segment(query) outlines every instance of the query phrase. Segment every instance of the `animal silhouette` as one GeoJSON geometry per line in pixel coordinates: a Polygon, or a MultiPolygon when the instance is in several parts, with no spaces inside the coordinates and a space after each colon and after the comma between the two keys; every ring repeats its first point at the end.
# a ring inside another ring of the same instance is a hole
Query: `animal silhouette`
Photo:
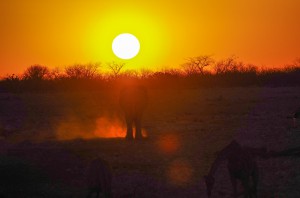
{"type": "Polygon", "coordinates": [[[244,197],[247,198],[257,197],[257,185],[259,176],[258,173],[258,168],[255,160],[255,156],[267,157],[267,153],[266,148],[251,148],[243,147],[237,142],[234,139],[233,141],[222,150],[221,150],[216,159],[212,165],[210,170],[207,176],[205,176],[205,180],[207,188],[207,193],[208,197],[211,197],[213,187],[215,182],[214,175],[218,167],[222,162],[222,161],[227,160],[229,164],[227,164],[230,177],[233,188],[233,196],[238,198],[237,189],[237,180],[241,181],[242,185],[244,189],[244,197]]]}
{"type": "Polygon", "coordinates": [[[293,120],[293,127],[296,128],[296,122],[297,120],[300,116],[300,107],[291,115],[293,116],[287,116],[287,118],[292,118],[293,120]]]}
{"type": "Polygon", "coordinates": [[[122,89],[120,95],[120,103],[121,107],[124,111],[127,129],[126,135],[126,139],[131,140],[133,139],[133,126],[135,126],[135,139],[138,140],[143,138],[142,135],[142,116],[147,104],[147,89],[144,87],[135,83],[130,83],[132,84],[127,84],[127,86],[122,89]]]}
{"type": "Polygon", "coordinates": [[[95,158],[89,165],[87,169],[87,175],[88,193],[87,198],[91,198],[96,192],[96,197],[99,198],[100,194],[101,194],[106,198],[112,198],[111,181],[112,183],[112,175],[110,167],[106,161],[101,158],[95,158]]]}

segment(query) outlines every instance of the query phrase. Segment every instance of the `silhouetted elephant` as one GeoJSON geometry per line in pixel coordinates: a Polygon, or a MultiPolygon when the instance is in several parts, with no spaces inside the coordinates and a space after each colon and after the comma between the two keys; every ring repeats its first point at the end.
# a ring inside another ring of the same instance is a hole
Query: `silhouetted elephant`
{"type": "Polygon", "coordinates": [[[87,198],[91,198],[93,194],[97,193],[96,194],[96,197],[99,198],[100,194],[104,195],[100,197],[111,198],[112,198],[112,192],[111,188],[112,176],[111,169],[108,163],[104,160],[98,157],[91,162],[88,167],[87,172],[88,193],[87,198]]]}
{"type": "Polygon", "coordinates": [[[135,139],[142,139],[142,132],[141,134],[142,126],[141,122],[142,120],[142,116],[147,104],[147,89],[143,86],[132,83],[133,84],[129,84],[122,89],[120,95],[120,104],[122,109],[123,109],[125,116],[126,124],[127,126],[126,139],[131,140],[133,139],[133,125],[135,125],[135,139]]]}

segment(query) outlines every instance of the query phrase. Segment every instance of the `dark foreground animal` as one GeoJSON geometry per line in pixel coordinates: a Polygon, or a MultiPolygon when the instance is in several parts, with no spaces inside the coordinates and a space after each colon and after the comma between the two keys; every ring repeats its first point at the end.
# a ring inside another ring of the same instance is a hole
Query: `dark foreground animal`
{"type": "Polygon", "coordinates": [[[296,122],[299,117],[300,119],[300,107],[291,115],[293,116],[287,116],[287,118],[289,118],[293,119],[293,127],[296,128],[297,126],[296,122]]]}
{"type": "Polygon", "coordinates": [[[214,175],[218,167],[224,160],[228,160],[228,169],[233,187],[233,196],[238,198],[237,189],[237,180],[240,180],[244,189],[244,197],[247,198],[257,197],[258,170],[258,168],[255,160],[255,156],[260,156],[265,157],[267,152],[265,148],[258,149],[254,148],[250,148],[242,147],[239,143],[234,140],[227,146],[222,150],[221,150],[216,159],[212,165],[210,170],[207,176],[205,176],[205,180],[207,188],[207,194],[209,198],[211,195],[214,183],[214,175]]]}
{"type": "Polygon", "coordinates": [[[120,104],[122,109],[123,109],[125,116],[126,124],[127,126],[126,139],[131,140],[133,139],[133,126],[135,126],[135,139],[142,139],[142,116],[147,104],[147,89],[144,87],[140,85],[135,84],[131,83],[133,84],[128,85],[121,90],[120,97],[120,104]]]}
{"type": "Polygon", "coordinates": [[[97,158],[91,162],[88,167],[87,171],[87,175],[88,193],[87,198],[91,198],[93,194],[97,193],[96,194],[96,197],[99,198],[100,194],[102,194],[102,197],[107,198],[112,198],[111,181],[112,183],[112,175],[110,167],[107,162],[100,158],[97,158]]]}

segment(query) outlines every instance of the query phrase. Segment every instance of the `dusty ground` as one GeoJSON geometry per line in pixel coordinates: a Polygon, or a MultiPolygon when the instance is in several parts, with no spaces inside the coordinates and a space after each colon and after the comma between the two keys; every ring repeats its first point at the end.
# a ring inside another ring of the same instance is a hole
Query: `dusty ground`
{"type": "MultiPolygon", "coordinates": [[[[140,142],[128,142],[119,137],[124,135],[122,115],[118,105],[118,92],[39,94],[0,94],[0,129],[3,137],[0,142],[0,197],[49,197],[84,197],[86,193],[84,177],[87,164],[96,157],[100,156],[109,162],[113,171],[113,189],[114,197],[206,197],[203,179],[215,157],[215,153],[221,149],[233,139],[237,139],[241,144],[254,147],[266,147],[270,150],[282,150],[299,146],[300,124],[298,128],[292,128],[292,121],[286,118],[300,105],[300,88],[220,88],[214,89],[179,90],[149,90],[149,104],[144,117],[144,123],[147,140],[140,142]],[[96,137],[111,137],[107,138],[94,138],[96,137]]],[[[271,198],[282,197],[300,197],[300,157],[282,157],[281,158],[259,159],[260,179],[258,190],[259,197],[271,198]]],[[[225,161],[216,172],[216,184],[212,197],[229,197],[232,191],[226,167],[225,161]]]]}

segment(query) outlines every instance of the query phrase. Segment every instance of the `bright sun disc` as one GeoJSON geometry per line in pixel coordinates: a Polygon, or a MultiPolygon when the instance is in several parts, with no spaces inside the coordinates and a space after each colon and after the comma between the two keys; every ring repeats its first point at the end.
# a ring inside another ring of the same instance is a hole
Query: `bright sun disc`
{"type": "Polygon", "coordinates": [[[136,56],[138,53],[140,49],[140,44],[138,40],[134,35],[128,33],[124,33],[119,35],[113,40],[112,47],[112,49],[115,55],[120,58],[123,59],[130,59],[136,56]]]}

